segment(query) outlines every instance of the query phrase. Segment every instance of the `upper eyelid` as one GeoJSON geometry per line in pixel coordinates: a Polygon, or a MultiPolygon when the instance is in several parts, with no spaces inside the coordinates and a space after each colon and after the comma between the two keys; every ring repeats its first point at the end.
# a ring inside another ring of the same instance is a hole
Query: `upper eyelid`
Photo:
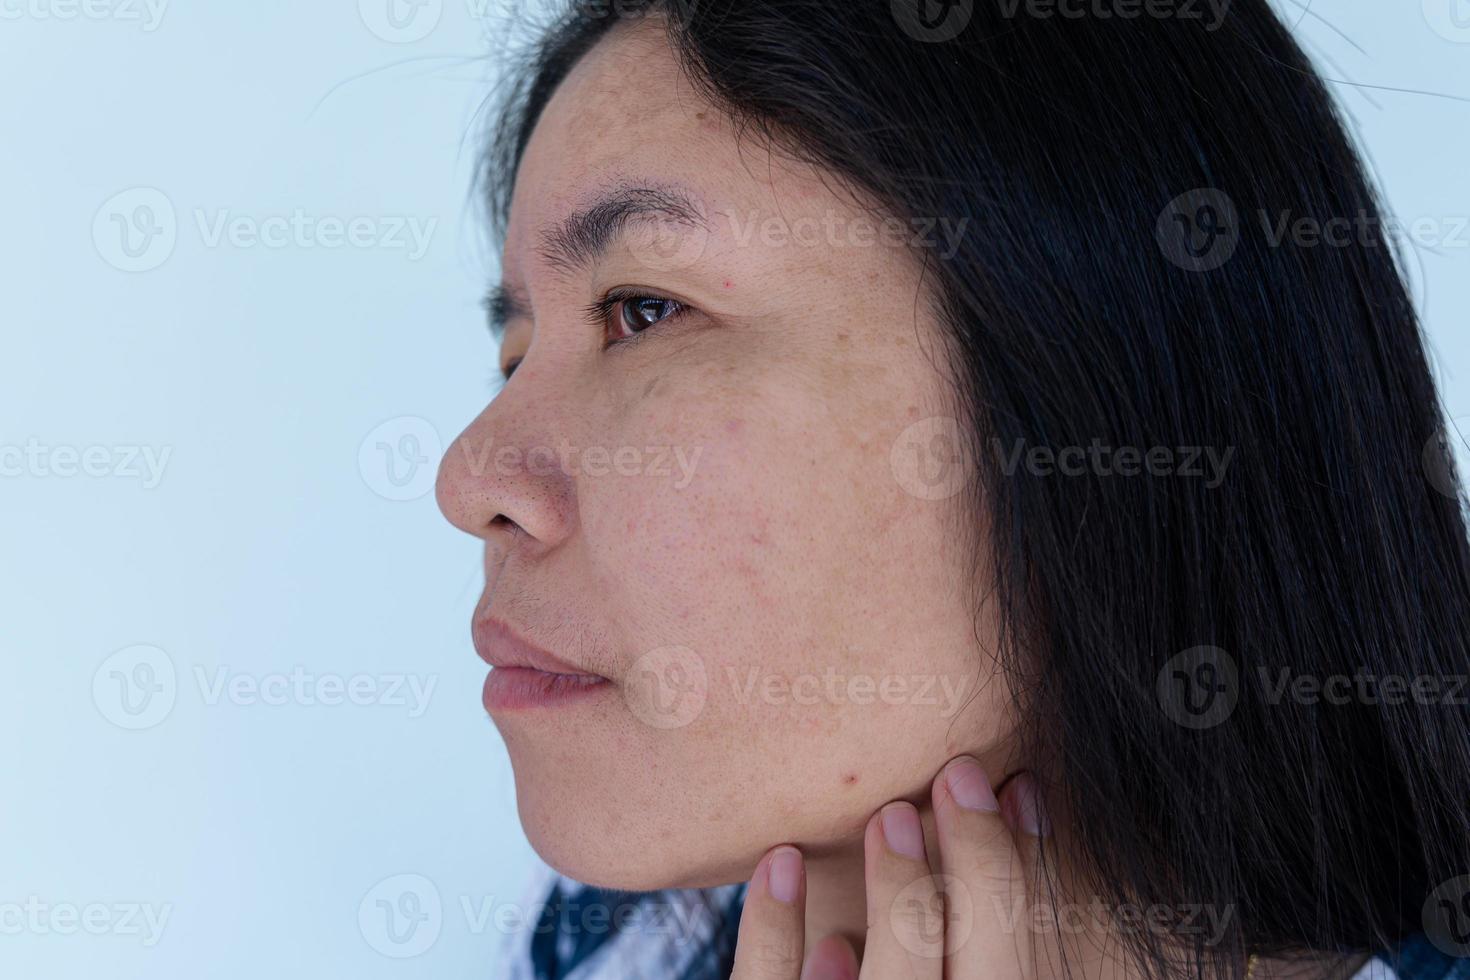
{"type": "MultiPolygon", "coordinates": [[[[620,286],[606,289],[598,299],[584,307],[584,317],[589,320],[603,318],[603,310],[634,299],[653,299],[673,303],[678,309],[663,322],[699,311],[690,301],[672,295],[667,291],[651,287],[637,286],[620,286]]],[[[513,320],[530,318],[529,306],[518,298],[514,288],[497,285],[489,290],[483,304],[491,321],[491,329],[498,344],[503,345],[508,326],[513,320]]],[[[511,359],[508,365],[512,373],[523,359],[524,355],[511,359]]],[[[510,375],[502,369],[502,374],[507,381],[510,375]]]]}
{"type": "Polygon", "coordinates": [[[620,287],[606,292],[602,299],[587,308],[589,320],[596,316],[602,317],[605,309],[610,316],[615,307],[635,299],[650,299],[673,304],[678,308],[659,323],[663,323],[698,311],[695,307],[689,302],[656,290],[649,290],[638,287],[620,287]]]}
{"type": "Polygon", "coordinates": [[[482,301],[482,305],[487,315],[489,328],[493,338],[498,342],[502,341],[510,321],[530,317],[529,301],[521,287],[504,283],[491,285],[482,301]]]}

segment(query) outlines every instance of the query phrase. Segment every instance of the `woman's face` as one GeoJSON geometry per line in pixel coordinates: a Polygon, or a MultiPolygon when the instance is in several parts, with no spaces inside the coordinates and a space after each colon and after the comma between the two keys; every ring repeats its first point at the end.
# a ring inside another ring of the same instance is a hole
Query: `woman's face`
{"type": "MultiPolygon", "coordinates": [[[[623,23],[573,69],[541,116],[518,173],[502,267],[508,312],[501,361],[514,375],[444,457],[437,497],[450,521],[485,540],[486,589],[476,614],[604,683],[539,699],[486,693],[514,765],[520,816],[533,845],[552,866],[583,881],[637,890],[743,880],[767,846],[789,840],[816,853],[856,841],[874,809],[894,797],[924,797],[936,770],[958,751],[995,752],[1003,739],[1007,695],[991,661],[993,626],[976,612],[965,470],[955,464],[954,403],[944,370],[944,345],[921,283],[923,226],[884,225],[822,172],[769,153],[699,95],[679,69],[658,20],[623,23]]],[[[509,648],[492,627],[480,633],[491,659],[509,648]]]]}

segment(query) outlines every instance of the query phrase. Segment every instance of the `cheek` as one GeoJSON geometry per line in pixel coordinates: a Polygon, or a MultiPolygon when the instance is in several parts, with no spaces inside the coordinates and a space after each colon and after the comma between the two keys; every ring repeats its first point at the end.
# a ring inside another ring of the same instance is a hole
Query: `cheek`
{"type": "Polygon", "coordinates": [[[898,557],[884,539],[897,523],[905,502],[888,475],[883,438],[858,439],[831,426],[794,386],[770,384],[768,391],[751,384],[738,393],[707,389],[701,394],[668,393],[642,402],[616,438],[645,462],[641,475],[586,481],[578,487],[578,507],[598,580],[622,601],[618,620],[637,630],[637,644],[684,643],[726,663],[731,645],[720,638],[743,639],[745,658],[757,638],[762,649],[778,652],[812,649],[816,635],[831,637],[833,615],[883,573],[882,563],[898,557]],[[767,635],[779,623],[783,638],[767,635]]]}
{"type": "MultiPolygon", "coordinates": [[[[596,482],[579,488],[579,508],[594,567],[628,664],[661,647],[678,646],[693,651],[704,671],[708,700],[699,717],[663,747],[692,756],[742,745],[738,766],[783,758],[798,779],[818,778],[842,790],[877,759],[875,750],[942,755],[942,743],[955,717],[942,714],[944,693],[974,689],[977,663],[971,652],[974,626],[958,588],[942,506],[905,493],[893,475],[889,451],[911,415],[909,402],[815,406],[796,384],[744,385],[741,393],[668,394],[640,405],[618,438],[642,449],[645,461],[667,453],[671,472],[596,482]],[[837,417],[866,420],[866,425],[834,426],[837,417]]],[[[727,807],[730,802],[713,793],[704,798],[727,807]]]]}
{"type": "Polygon", "coordinates": [[[595,576],[621,604],[616,617],[635,647],[681,643],[696,648],[706,647],[715,629],[732,628],[779,607],[786,589],[782,537],[800,522],[804,496],[791,488],[793,472],[805,465],[800,457],[811,452],[773,424],[736,417],[717,402],[670,397],[639,412],[644,422],[623,428],[620,440],[639,449],[646,464],[641,476],[582,482],[578,505],[595,576]]]}

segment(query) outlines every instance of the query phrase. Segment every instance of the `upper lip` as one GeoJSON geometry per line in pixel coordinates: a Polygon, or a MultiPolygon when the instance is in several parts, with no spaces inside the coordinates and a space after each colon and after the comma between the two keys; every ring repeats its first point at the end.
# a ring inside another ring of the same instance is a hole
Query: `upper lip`
{"type": "Polygon", "coordinates": [[[472,626],[473,643],[478,655],[493,667],[526,668],[549,673],[588,676],[600,676],[579,668],[522,638],[507,624],[492,617],[483,617],[475,620],[472,626]]]}

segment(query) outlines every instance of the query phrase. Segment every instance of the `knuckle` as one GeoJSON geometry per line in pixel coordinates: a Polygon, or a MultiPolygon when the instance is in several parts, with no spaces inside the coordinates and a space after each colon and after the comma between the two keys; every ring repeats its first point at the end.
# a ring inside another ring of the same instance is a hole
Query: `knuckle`
{"type": "Polygon", "coordinates": [[[782,978],[796,976],[801,967],[801,950],[787,937],[783,937],[779,940],[760,940],[744,949],[746,958],[756,977],[778,977],[782,978]]]}
{"type": "Polygon", "coordinates": [[[971,833],[960,835],[958,840],[942,842],[944,864],[950,872],[988,891],[1006,887],[1022,879],[1025,873],[1025,867],[1005,828],[993,826],[978,827],[971,833]]]}
{"type": "Polygon", "coordinates": [[[887,926],[896,940],[906,949],[913,953],[923,953],[941,950],[949,916],[949,908],[942,881],[936,876],[927,874],[915,879],[897,893],[888,906],[887,926]]]}

